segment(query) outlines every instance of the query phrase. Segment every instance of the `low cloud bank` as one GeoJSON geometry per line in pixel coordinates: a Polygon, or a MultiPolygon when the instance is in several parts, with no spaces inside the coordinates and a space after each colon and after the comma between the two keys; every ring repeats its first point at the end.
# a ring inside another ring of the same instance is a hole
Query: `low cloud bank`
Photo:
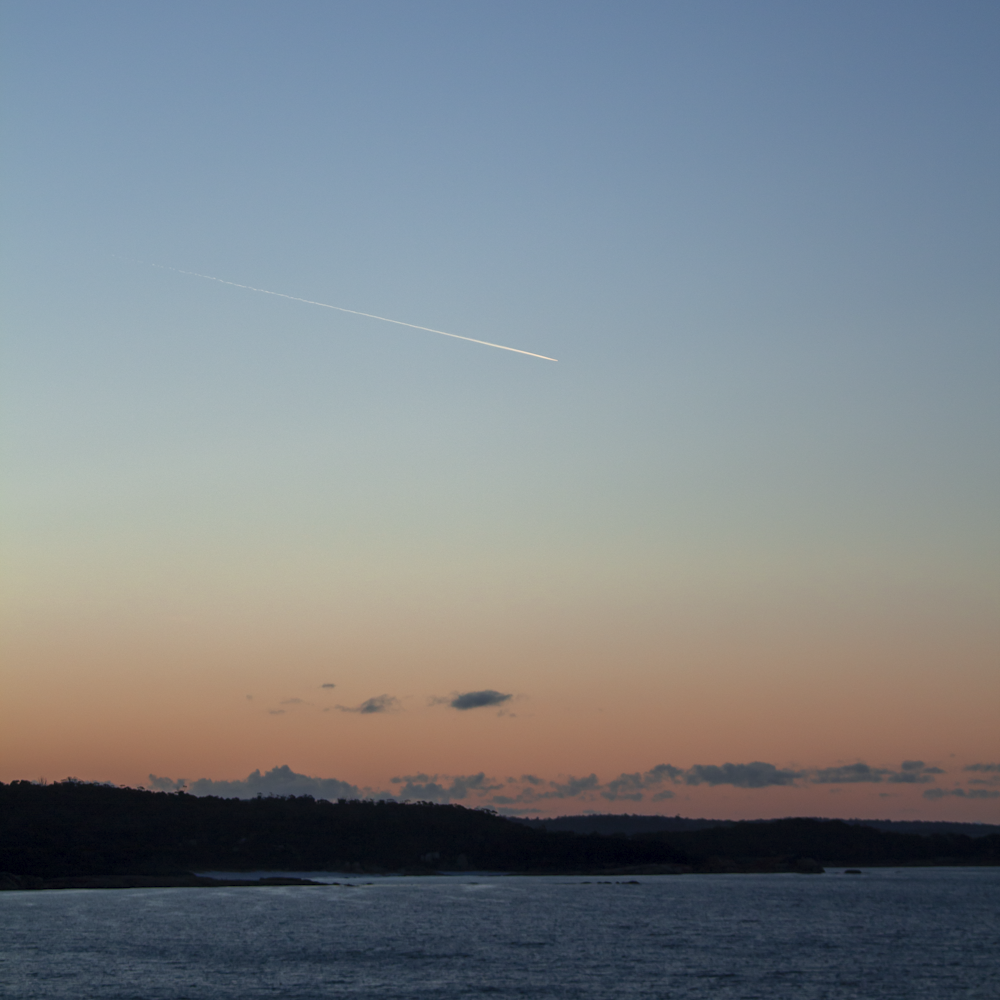
{"type": "Polygon", "coordinates": [[[822,784],[877,783],[884,781],[903,784],[928,783],[935,781],[935,776],[944,773],[942,769],[927,765],[922,760],[905,760],[898,771],[887,768],[873,768],[863,762],[820,769],[814,772],[811,781],[822,784]]]}
{"type": "Polygon", "coordinates": [[[950,796],[971,799],[987,799],[1000,798],[1000,791],[980,788],[970,789],[958,788],[947,790],[938,788],[928,789],[923,793],[923,797],[930,800],[938,800],[950,796]]]}
{"type": "Polygon", "coordinates": [[[685,783],[691,785],[706,783],[713,786],[725,784],[741,788],[758,788],[791,785],[799,778],[804,776],[804,772],[778,769],[775,765],[763,762],[753,762],[748,764],[696,765],[684,774],[685,783]]]}
{"type": "MultiPolygon", "coordinates": [[[[525,773],[518,777],[494,778],[482,771],[458,775],[415,773],[392,777],[389,791],[363,788],[342,780],[298,774],[285,764],[263,774],[257,769],[244,780],[220,781],[204,778],[192,781],[149,775],[150,788],[170,792],[184,790],[193,795],[247,798],[263,795],[306,795],[329,800],[367,798],[463,804],[493,809],[506,814],[526,814],[544,811],[556,801],[574,800],[581,803],[663,801],[676,797],[678,789],[727,786],[750,791],[776,787],[801,788],[811,785],[871,784],[908,785],[933,783],[943,770],[919,760],[905,760],[898,769],[869,766],[864,762],[805,770],[779,767],[769,762],[698,764],[683,769],[664,762],[646,771],[625,772],[603,783],[595,772],[582,776],[569,775],[552,780],[525,773]]],[[[1000,765],[974,764],[962,768],[964,774],[984,777],[968,777],[963,785],[948,789],[933,787],[922,792],[925,799],[938,800],[950,797],[978,800],[1000,798],[1000,765]]],[[[398,703],[394,697],[383,695],[342,711],[369,714],[393,710],[398,703]]]]}
{"type": "Polygon", "coordinates": [[[481,797],[492,791],[500,789],[503,785],[487,778],[484,772],[469,776],[445,777],[443,785],[439,780],[439,775],[432,776],[421,774],[392,778],[390,784],[401,786],[395,796],[398,800],[425,801],[445,804],[454,801],[463,801],[474,793],[481,797]]]}
{"type": "Polygon", "coordinates": [[[262,774],[258,768],[244,780],[220,781],[204,778],[189,782],[185,779],[170,779],[149,774],[150,785],[154,790],[169,791],[184,790],[195,796],[207,796],[212,795],[225,798],[254,798],[258,796],[295,796],[310,795],[315,798],[331,800],[369,798],[387,798],[386,793],[380,793],[332,778],[318,778],[296,773],[288,765],[282,765],[262,774]]]}

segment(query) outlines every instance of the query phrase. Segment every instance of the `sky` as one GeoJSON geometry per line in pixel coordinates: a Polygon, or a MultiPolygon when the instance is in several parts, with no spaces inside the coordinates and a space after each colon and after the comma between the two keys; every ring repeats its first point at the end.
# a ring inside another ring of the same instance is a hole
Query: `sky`
{"type": "Polygon", "coordinates": [[[737,818],[801,815],[1000,822],[1000,58],[1000,9],[994,2],[566,2],[4,3],[0,7],[2,231],[0,422],[3,579],[0,780],[77,778],[203,793],[397,796],[538,816],[603,811],[737,818]],[[532,357],[238,287],[245,285],[543,355],[532,357]]]}

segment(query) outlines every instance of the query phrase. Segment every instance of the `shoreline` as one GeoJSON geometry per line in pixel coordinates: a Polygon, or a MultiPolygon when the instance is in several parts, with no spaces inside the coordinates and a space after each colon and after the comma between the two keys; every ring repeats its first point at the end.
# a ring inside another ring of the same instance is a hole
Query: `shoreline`
{"type": "MultiPolygon", "coordinates": [[[[345,879],[455,877],[503,878],[508,877],[626,878],[659,876],[708,875],[766,875],[861,874],[870,871],[952,868],[971,869],[1000,867],[994,864],[915,864],[898,863],[864,864],[839,863],[823,865],[812,862],[808,864],[771,866],[723,864],[694,868],[686,866],[639,866],[615,869],[555,871],[508,871],[350,872],[330,872],[329,875],[345,879]]],[[[335,886],[345,888],[358,887],[359,881],[325,881],[289,875],[272,875],[255,878],[215,877],[186,872],[167,875],[148,875],[66,876],[51,878],[0,873],[0,891],[108,890],[158,888],[246,888],[335,886]]]]}

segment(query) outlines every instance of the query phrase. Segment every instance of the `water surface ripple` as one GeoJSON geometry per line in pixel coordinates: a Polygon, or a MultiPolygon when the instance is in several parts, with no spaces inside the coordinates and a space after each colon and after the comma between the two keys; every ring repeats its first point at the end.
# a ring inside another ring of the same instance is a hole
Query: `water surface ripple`
{"type": "Polygon", "coordinates": [[[387,998],[648,998],[841,999],[1000,998],[1000,869],[867,870],[863,875],[701,875],[641,877],[638,885],[579,878],[463,877],[352,879],[354,886],[94,891],[0,892],[0,994],[10,998],[147,1000],[357,997],[387,998]]]}

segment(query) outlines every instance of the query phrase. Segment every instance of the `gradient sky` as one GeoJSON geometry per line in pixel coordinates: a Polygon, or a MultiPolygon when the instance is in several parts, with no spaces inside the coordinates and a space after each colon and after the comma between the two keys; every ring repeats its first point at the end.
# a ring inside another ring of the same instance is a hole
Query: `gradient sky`
{"type": "Polygon", "coordinates": [[[309,779],[538,815],[599,810],[744,817],[797,814],[1000,821],[1000,184],[1000,9],[995,2],[355,3],[241,3],[2,3],[3,639],[0,780],[73,777],[166,787],[182,778],[278,789],[309,779]],[[150,265],[198,272],[559,358],[549,362],[223,285],[150,265]],[[450,702],[475,691],[512,697],[467,709],[450,702]]]}

